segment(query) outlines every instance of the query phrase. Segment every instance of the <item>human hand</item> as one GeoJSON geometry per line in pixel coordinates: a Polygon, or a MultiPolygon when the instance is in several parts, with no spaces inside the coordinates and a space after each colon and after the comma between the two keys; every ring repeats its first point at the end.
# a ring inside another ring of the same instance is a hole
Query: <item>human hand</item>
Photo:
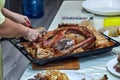
{"type": "Polygon", "coordinates": [[[46,28],[44,27],[39,27],[35,29],[42,35],[45,35],[47,32],[46,28]]]}
{"type": "Polygon", "coordinates": [[[22,24],[25,26],[31,26],[31,23],[28,17],[14,12],[9,10],[5,8],[4,9],[3,7],[2,12],[4,15],[6,17],[14,21],[15,22],[22,24]]]}
{"type": "Polygon", "coordinates": [[[27,40],[29,40],[31,42],[35,41],[42,38],[42,35],[35,29],[31,29],[29,28],[23,37],[24,38],[27,40]]]}
{"type": "Polygon", "coordinates": [[[31,23],[28,17],[17,13],[14,13],[14,19],[13,20],[18,23],[22,24],[26,26],[31,26],[31,23]]]}

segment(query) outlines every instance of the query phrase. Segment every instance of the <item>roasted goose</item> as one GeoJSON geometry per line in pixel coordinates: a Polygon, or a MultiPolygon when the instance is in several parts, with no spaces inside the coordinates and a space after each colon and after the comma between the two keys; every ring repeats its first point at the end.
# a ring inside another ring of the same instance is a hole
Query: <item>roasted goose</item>
{"type": "Polygon", "coordinates": [[[72,54],[85,51],[87,50],[91,50],[92,49],[105,47],[113,45],[113,43],[112,43],[103,37],[95,28],[87,27],[86,25],[70,24],[60,24],[57,29],[50,31],[49,31],[43,35],[43,38],[36,42],[31,43],[27,42],[21,43],[27,51],[33,58],[38,59],[48,58],[60,56],[70,54],[72,54]]]}

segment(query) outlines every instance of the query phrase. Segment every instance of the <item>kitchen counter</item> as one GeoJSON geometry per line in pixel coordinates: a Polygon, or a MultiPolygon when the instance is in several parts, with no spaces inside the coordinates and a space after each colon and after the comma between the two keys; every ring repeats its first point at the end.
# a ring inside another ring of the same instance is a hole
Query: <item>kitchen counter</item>
{"type": "MultiPolygon", "coordinates": [[[[73,71],[82,72],[87,74],[91,74],[93,76],[98,80],[99,79],[105,74],[107,74],[109,78],[108,80],[119,80],[119,77],[117,77],[113,75],[109,72],[107,71],[106,66],[109,60],[114,59],[112,58],[116,58],[116,54],[113,53],[113,51],[116,51],[120,49],[119,47],[114,48],[111,52],[109,52],[98,55],[91,56],[84,58],[79,59],[80,63],[80,70],[71,70],[73,71]]],[[[57,13],[48,30],[52,30],[56,28],[57,28],[58,24],[61,23],[62,23],[61,17],[63,16],[67,16],[69,15],[73,16],[82,14],[86,15],[91,13],[86,12],[82,7],[81,5],[82,1],[64,1],[57,13]]],[[[29,65],[27,69],[25,71],[22,77],[21,76],[21,80],[25,80],[29,77],[32,76],[37,73],[43,71],[41,70],[33,70],[31,69],[31,65],[29,65]]],[[[97,29],[101,28],[102,26],[103,28],[103,21],[104,17],[102,16],[94,15],[94,21],[93,19],[94,25],[96,28],[97,29]]],[[[70,70],[65,70],[68,71],[70,70]]]]}

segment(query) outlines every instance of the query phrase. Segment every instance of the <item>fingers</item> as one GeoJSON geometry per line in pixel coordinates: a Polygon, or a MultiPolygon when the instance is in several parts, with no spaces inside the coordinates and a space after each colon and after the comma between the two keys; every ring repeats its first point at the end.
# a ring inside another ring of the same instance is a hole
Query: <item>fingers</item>
{"type": "Polygon", "coordinates": [[[17,22],[24,25],[25,26],[32,28],[31,27],[31,23],[28,17],[26,16],[21,15],[19,18],[18,20],[17,18],[17,22]]]}
{"type": "Polygon", "coordinates": [[[18,23],[22,24],[26,26],[30,26],[31,24],[31,23],[28,17],[20,14],[15,13],[14,16],[14,17],[15,18],[11,19],[18,23]]]}
{"type": "Polygon", "coordinates": [[[35,42],[40,42],[42,40],[42,36],[48,31],[43,27],[40,27],[36,29],[28,28],[28,31],[24,37],[27,41],[28,40],[32,42],[34,41],[35,42]]]}
{"type": "Polygon", "coordinates": [[[25,25],[31,28],[31,24],[30,20],[26,17],[24,18],[25,22],[25,25]]]}
{"type": "Polygon", "coordinates": [[[42,36],[40,34],[35,41],[34,39],[34,42],[38,43],[39,42],[42,40],[42,36]]]}
{"type": "Polygon", "coordinates": [[[31,25],[31,23],[29,19],[27,19],[29,18],[25,16],[24,19],[24,23],[22,24],[28,27],[32,28],[31,25]]]}
{"type": "Polygon", "coordinates": [[[25,34],[24,38],[27,40],[29,40],[31,42],[38,40],[36,39],[41,39],[42,37],[41,35],[37,30],[33,29],[29,29],[29,31],[25,34]]]}
{"type": "Polygon", "coordinates": [[[32,42],[33,41],[35,41],[38,37],[39,36],[35,34],[31,34],[27,36],[28,40],[32,42]]]}
{"type": "Polygon", "coordinates": [[[46,34],[47,30],[43,27],[39,27],[35,29],[42,35],[46,34]]]}

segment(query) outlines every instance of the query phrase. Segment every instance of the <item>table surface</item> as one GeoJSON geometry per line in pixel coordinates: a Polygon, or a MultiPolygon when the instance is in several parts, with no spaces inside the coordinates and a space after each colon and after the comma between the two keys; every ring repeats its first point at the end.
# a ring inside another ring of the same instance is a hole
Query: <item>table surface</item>
{"type": "MultiPolygon", "coordinates": [[[[94,56],[91,56],[84,58],[79,59],[80,63],[80,70],[72,70],[75,71],[79,72],[83,71],[81,72],[88,74],[92,74],[96,79],[101,77],[105,74],[107,74],[109,78],[109,80],[120,80],[119,77],[113,75],[109,72],[108,71],[106,68],[106,66],[109,60],[114,59],[112,58],[116,58],[116,54],[113,54],[113,50],[115,52],[119,52],[119,47],[114,48],[111,52],[110,52],[94,56]]],[[[58,24],[62,22],[61,17],[63,16],[67,16],[69,15],[73,16],[82,14],[86,15],[91,13],[86,12],[82,7],[81,5],[82,1],[64,1],[57,13],[55,17],[48,30],[52,30],[56,28],[57,28],[58,24]]],[[[94,15],[94,20],[93,18],[94,26],[97,28],[95,29],[99,29],[99,28],[103,27],[103,19],[106,17],[102,16],[94,15]]],[[[32,76],[36,73],[43,71],[41,70],[32,70],[30,65],[25,71],[21,79],[22,80],[26,80],[27,77],[32,76]]],[[[70,70],[65,70],[68,71],[70,70]]]]}

